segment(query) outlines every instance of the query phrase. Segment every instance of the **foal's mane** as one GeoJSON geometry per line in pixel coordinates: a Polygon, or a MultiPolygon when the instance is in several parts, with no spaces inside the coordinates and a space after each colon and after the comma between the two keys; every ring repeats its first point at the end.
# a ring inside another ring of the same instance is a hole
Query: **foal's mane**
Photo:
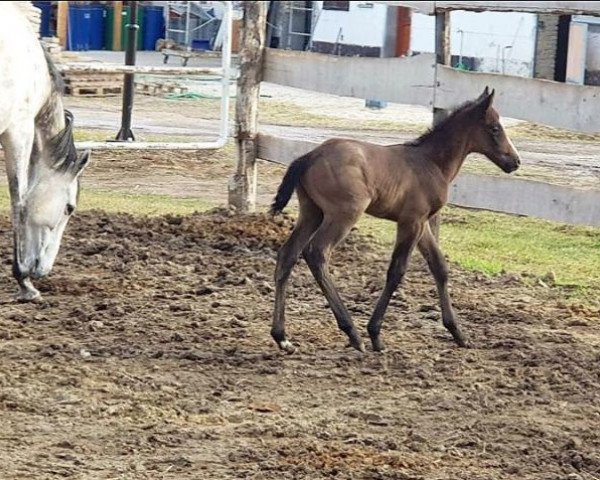
{"type": "Polygon", "coordinates": [[[69,110],[63,109],[61,100],[65,89],[65,85],[62,76],[53,61],[48,51],[43,44],[40,44],[44,54],[51,82],[51,92],[46,102],[36,117],[36,124],[48,125],[55,117],[56,108],[62,109],[64,113],[65,123],[65,127],[57,134],[48,140],[44,146],[48,152],[48,156],[53,162],[52,167],[58,171],[65,172],[71,168],[78,160],[77,152],[75,147],[73,133],[73,115],[69,110]]]}
{"type": "Polygon", "coordinates": [[[464,103],[455,108],[447,117],[431,128],[430,128],[424,133],[416,139],[405,142],[404,145],[411,146],[418,146],[424,143],[428,139],[440,132],[445,131],[451,123],[455,122],[457,116],[476,105],[479,99],[471,100],[464,103]]]}

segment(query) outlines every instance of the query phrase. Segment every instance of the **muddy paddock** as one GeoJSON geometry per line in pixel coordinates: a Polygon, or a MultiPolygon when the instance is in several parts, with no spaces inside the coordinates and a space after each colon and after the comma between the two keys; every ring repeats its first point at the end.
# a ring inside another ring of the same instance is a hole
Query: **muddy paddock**
{"type": "MultiPolygon", "coordinates": [[[[385,354],[360,353],[345,349],[345,340],[303,262],[293,275],[288,312],[288,332],[300,348],[293,356],[279,353],[269,335],[273,290],[272,276],[276,252],[293,224],[286,216],[272,221],[263,215],[232,217],[224,210],[183,217],[139,218],[95,212],[76,215],[69,227],[57,265],[50,278],[37,283],[45,298],[40,304],[14,304],[14,285],[10,278],[10,231],[7,218],[0,219],[2,256],[0,303],[0,479],[323,479],[480,479],[591,480],[600,478],[600,328],[597,312],[567,305],[556,288],[532,287],[512,275],[491,279],[452,268],[451,290],[459,317],[475,348],[457,349],[441,325],[433,281],[415,257],[402,294],[395,295],[384,324],[385,354]]],[[[383,284],[388,254],[371,240],[354,233],[334,255],[333,273],[362,332],[383,284]]]]}

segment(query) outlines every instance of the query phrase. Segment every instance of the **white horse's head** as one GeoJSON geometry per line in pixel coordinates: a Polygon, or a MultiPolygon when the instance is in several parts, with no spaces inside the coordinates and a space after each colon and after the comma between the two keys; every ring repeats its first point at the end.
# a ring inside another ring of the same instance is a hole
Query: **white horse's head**
{"type": "Polygon", "coordinates": [[[16,261],[14,266],[17,278],[33,277],[38,278],[47,275],[51,270],[57,255],[65,228],[77,205],[80,185],[80,177],[90,158],[90,150],[78,154],[75,148],[72,130],[73,117],[70,112],[65,111],[65,128],[53,138],[46,142],[37,142],[32,154],[32,162],[36,166],[30,170],[30,183],[18,220],[18,230],[15,235],[16,261]]]}

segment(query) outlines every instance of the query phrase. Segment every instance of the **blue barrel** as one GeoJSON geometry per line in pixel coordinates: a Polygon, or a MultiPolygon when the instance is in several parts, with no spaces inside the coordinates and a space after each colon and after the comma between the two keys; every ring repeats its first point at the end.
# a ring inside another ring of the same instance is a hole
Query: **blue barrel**
{"type": "Polygon", "coordinates": [[[104,38],[105,20],[107,15],[106,8],[101,5],[90,5],[89,8],[91,16],[91,27],[89,33],[89,44],[91,50],[101,50],[104,46],[104,38]]]}
{"type": "Polygon", "coordinates": [[[32,3],[33,5],[41,10],[41,16],[40,33],[41,37],[48,37],[52,36],[50,22],[52,7],[51,1],[37,1],[32,3]]]}
{"type": "Polygon", "coordinates": [[[195,39],[197,40],[192,40],[192,50],[199,50],[201,51],[210,50],[210,40],[205,40],[195,39]]]}
{"type": "Polygon", "coordinates": [[[90,49],[91,12],[89,5],[83,5],[71,4],[69,7],[69,15],[67,45],[69,50],[81,51],[90,49]]]}
{"type": "Polygon", "coordinates": [[[161,38],[163,38],[164,26],[164,18],[163,7],[151,6],[146,6],[144,13],[143,40],[143,50],[155,50],[156,41],[161,38]]]}

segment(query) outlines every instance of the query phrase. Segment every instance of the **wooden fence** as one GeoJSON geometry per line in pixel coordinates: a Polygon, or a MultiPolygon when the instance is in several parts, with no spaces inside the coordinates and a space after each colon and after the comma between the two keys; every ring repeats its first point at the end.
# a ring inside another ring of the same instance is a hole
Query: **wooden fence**
{"type": "MultiPolygon", "coordinates": [[[[423,105],[438,111],[451,108],[478,95],[486,85],[496,89],[496,104],[502,115],[580,132],[600,133],[600,88],[504,75],[460,71],[442,64],[440,52],[401,58],[369,58],[343,57],[313,53],[266,49],[254,43],[244,50],[262,50],[265,60],[252,67],[261,70],[263,81],[319,92],[364,99],[371,98],[397,103],[423,105]]],[[[600,226],[600,192],[592,192],[507,177],[494,177],[470,174],[460,175],[452,189],[451,204],[533,216],[570,223],[600,226]]],[[[423,13],[441,15],[452,9],[472,10],[515,11],[600,15],[600,2],[500,2],[392,2],[377,2],[414,8],[423,13]]],[[[257,130],[255,157],[286,164],[317,145],[313,142],[260,134],[257,130]]],[[[261,2],[246,2],[245,22],[251,24],[261,20],[261,2]]],[[[246,198],[244,204],[252,208],[253,198],[246,198]]],[[[254,170],[245,170],[248,175],[256,174],[254,170]]],[[[449,48],[439,40],[440,48],[449,48]]],[[[242,69],[245,56],[242,51],[242,69]]],[[[246,165],[253,164],[245,158],[246,165]]]]}

